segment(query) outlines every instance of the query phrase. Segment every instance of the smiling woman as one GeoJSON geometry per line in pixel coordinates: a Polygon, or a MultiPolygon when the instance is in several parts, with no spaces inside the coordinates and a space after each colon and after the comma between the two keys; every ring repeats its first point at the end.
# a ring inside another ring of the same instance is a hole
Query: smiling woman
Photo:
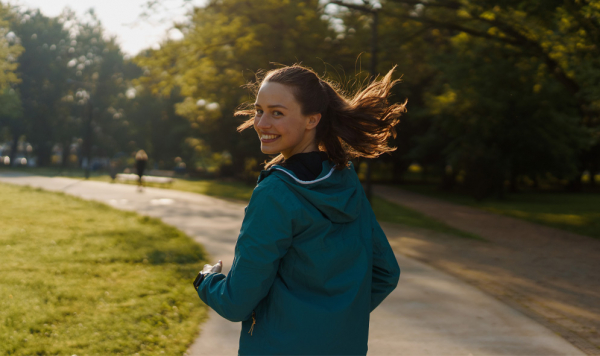
{"type": "Polygon", "coordinates": [[[297,65],[270,71],[259,83],[254,109],[237,112],[242,115],[253,115],[238,130],[253,127],[259,136],[262,153],[279,155],[270,161],[260,175],[247,208],[235,249],[235,256],[228,276],[221,273],[222,261],[212,266],[206,265],[194,282],[200,298],[222,316],[232,321],[242,321],[239,355],[327,355],[331,354],[366,355],[370,313],[391,293],[398,283],[400,270],[393,252],[367,200],[359,180],[349,160],[354,157],[374,157],[393,150],[386,142],[404,109],[406,104],[388,104],[389,91],[397,81],[391,81],[393,69],[380,81],[376,81],[350,99],[343,98],[331,84],[319,78],[312,70],[297,65]]]}
{"type": "Polygon", "coordinates": [[[391,136],[395,136],[395,127],[399,122],[398,118],[405,110],[406,103],[389,105],[388,100],[392,87],[400,81],[391,81],[394,68],[380,81],[375,81],[351,98],[346,98],[336,89],[336,85],[319,78],[315,72],[299,65],[294,65],[267,72],[265,76],[250,87],[256,92],[255,110],[239,110],[236,114],[254,116],[238,127],[238,132],[253,126],[260,138],[262,152],[268,154],[280,154],[266,165],[266,168],[282,162],[297,153],[319,151],[326,151],[339,170],[345,167],[350,159],[357,157],[373,158],[395,149],[387,146],[387,139],[391,136]]]}

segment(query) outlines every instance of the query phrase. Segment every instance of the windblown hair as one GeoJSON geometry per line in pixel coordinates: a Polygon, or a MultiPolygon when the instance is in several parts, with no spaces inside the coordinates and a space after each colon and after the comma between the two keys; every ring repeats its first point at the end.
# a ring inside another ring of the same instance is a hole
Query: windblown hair
{"type": "MultiPolygon", "coordinates": [[[[390,136],[396,137],[395,127],[399,122],[400,115],[406,111],[406,103],[389,105],[388,100],[392,87],[400,81],[391,79],[395,67],[380,80],[374,80],[351,98],[345,98],[335,84],[321,79],[313,70],[299,65],[293,65],[269,71],[255,82],[248,85],[256,94],[263,82],[279,83],[293,88],[294,97],[299,102],[303,115],[321,113],[321,119],[316,129],[316,141],[320,151],[326,151],[331,161],[335,163],[338,170],[347,167],[349,159],[359,157],[374,158],[386,152],[393,152],[396,148],[388,146],[387,141],[390,136]]],[[[254,109],[247,108],[236,111],[235,116],[254,116],[254,109]]],[[[266,164],[265,169],[284,161],[284,156],[280,154],[266,164]]],[[[254,117],[251,117],[236,129],[240,131],[253,126],[254,117]]]]}

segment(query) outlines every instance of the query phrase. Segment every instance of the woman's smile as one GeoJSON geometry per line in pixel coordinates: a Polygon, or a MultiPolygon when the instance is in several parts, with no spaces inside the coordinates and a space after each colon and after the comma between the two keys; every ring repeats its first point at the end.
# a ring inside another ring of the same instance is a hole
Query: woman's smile
{"type": "Polygon", "coordinates": [[[262,133],[260,136],[260,139],[262,143],[271,143],[275,141],[281,137],[280,135],[262,133]]]}

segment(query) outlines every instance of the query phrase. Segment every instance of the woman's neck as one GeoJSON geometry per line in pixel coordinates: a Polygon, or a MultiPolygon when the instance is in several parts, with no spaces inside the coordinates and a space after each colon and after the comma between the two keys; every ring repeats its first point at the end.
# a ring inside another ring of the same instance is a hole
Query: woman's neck
{"type": "Polygon", "coordinates": [[[304,153],[308,152],[317,151],[319,150],[317,145],[315,141],[313,140],[312,140],[306,144],[303,145],[301,144],[295,147],[289,151],[282,151],[281,153],[285,159],[287,159],[292,156],[299,153],[304,153]]]}

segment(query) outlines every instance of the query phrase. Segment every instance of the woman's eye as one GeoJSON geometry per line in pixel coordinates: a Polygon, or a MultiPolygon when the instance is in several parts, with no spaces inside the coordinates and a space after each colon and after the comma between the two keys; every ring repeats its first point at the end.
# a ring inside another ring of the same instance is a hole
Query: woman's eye
{"type": "Polygon", "coordinates": [[[255,115],[259,116],[257,115],[262,115],[263,111],[259,109],[256,109],[255,114],[255,115]]]}
{"type": "Polygon", "coordinates": [[[279,111],[275,111],[273,112],[274,116],[283,116],[283,113],[279,111]]]}

